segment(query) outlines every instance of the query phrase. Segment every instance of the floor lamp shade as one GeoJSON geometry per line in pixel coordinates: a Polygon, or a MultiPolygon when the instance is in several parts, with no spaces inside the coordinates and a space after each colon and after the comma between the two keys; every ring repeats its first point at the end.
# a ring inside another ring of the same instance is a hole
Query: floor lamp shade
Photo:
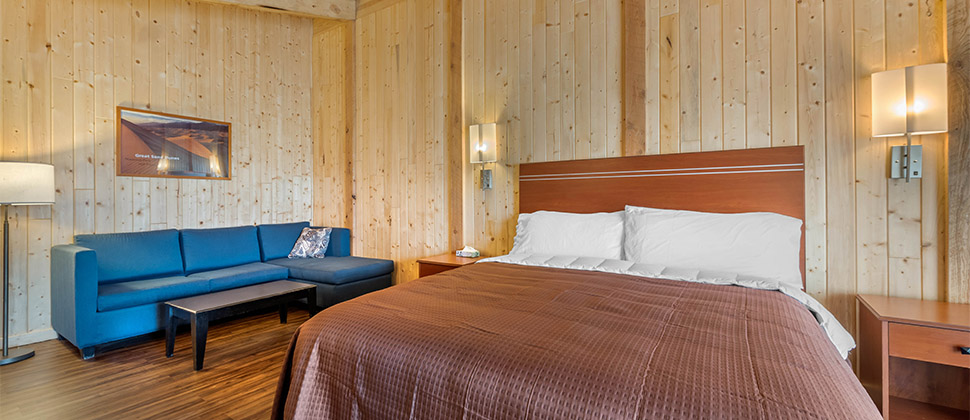
{"type": "Polygon", "coordinates": [[[48,164],[17,162],[0,162],[0,204],[17,205],[41,205],[54,203],[55,199],[54,174],[54,167],[48,164]]]}

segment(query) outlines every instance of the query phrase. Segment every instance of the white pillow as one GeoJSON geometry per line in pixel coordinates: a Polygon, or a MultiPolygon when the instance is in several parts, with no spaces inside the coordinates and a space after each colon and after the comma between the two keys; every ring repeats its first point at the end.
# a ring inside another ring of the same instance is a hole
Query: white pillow
{"type": "Polygon", "coordinates": [[[539,211],[532,213],[524,213],[519,215],[513,247],[509,254],[540,254],[620,259],[622,255],[624,221],[624,212],[582,214],[545,211],[539,211]]]}
{"type": "Polygon", "coordinates": [[[774,213],[748,213],[728,214],[656,209],[640,207],[626,206],[624,241],[625,259],[641,263],[733,273],[776,280],[799,288],[803,288],[799,262],[802,220],[774,213]]]}

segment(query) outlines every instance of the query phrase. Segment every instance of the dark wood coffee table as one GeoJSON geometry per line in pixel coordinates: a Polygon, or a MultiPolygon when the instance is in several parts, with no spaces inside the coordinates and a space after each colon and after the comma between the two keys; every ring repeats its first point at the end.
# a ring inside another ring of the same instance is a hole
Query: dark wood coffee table
{"type": "Polygon", "coordinates": [[[172,357],[174,353],[174,343],[176,328],[180,319],[190,321],[193,340],[194,366],[195,370],[202,370],[205,347],[209,321],[279,305],[280,323],[286,323],[286,303],[306,297],[311,317],[316,313],[316,295],[315,286],[309,284],[285,280],[281,280],[165,302],[167,315],[166,332],[166,357],[172,357]]]}

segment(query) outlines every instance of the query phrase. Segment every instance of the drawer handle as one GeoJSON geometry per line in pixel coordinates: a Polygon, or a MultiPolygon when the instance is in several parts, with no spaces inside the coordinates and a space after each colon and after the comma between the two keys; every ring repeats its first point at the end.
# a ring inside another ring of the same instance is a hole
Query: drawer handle
{"type": "Polygon", "coordinates": [[[961,353],[965,355],[970,355],[970,347],[963,346],[965,347],[960,347],[961,353]]]}

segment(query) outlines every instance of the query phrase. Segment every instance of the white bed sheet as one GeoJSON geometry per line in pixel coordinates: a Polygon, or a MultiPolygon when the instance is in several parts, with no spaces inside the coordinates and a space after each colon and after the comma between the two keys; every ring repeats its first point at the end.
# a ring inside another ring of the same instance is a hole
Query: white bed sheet
{"type": "Polygon", "coordinates": [[[500,263],[613,273],[653,278],[675,280],[711,284],[739,286],[756,289],[778,291],[794,299],[804,305],[814,316],[825,333],[844,359],[848,357],[848,353],[856,346],[852,336],[824,306],[805,292],[791,285],[768,279],[741,275],[684,268],[667,267],[649,264],[635,263],[631,261],[586,257],[560,256],[536,254],[511,254],[481,260],[478,262],[496,262],[500,263]]]}

